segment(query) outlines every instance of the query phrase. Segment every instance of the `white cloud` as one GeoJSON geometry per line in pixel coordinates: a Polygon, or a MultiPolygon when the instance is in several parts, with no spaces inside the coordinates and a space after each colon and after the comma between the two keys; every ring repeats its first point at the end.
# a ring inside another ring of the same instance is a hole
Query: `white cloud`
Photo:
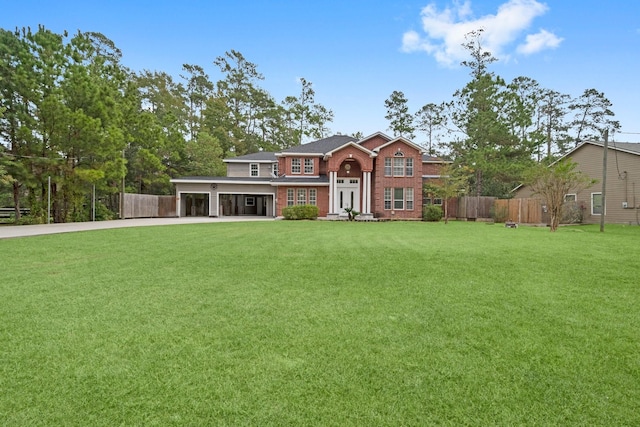
{"type": "Polygon", "coordinates": [[[526,55],[536,53],[549,48],[553,49],[559,46],[563,39],[545,30],[541,30],[539,33],[527,35],[525,44],[518,45],[517,52],[526,55]]]}
{"type": "MultiPolygon", "coordinates": [[[[504,60],[509,58],[508,47],[519,40],[535,19],[548,11],[547,5],[534,0],[510,0],[500,6],[496,14],[474,17],[471,6],[471,1],[456,2],[440,11],[433,2],[421,10],[423,36],[415,31],[408,31],[403,36],[402,50],[406,52],[424,51],[434,56],[439,63],[449,66],[455,65],[468,58],[468,53],[462,46],[465,41],[465,35],[479,29],[483,30],[482,47],[499,59],[504,60]]],[[[546,48],[556,48],[562,39],[547,31],[543,30],[536,34],[526,36],[526,42],[519,46],[517,53],[530,54],[546,48]]]]}

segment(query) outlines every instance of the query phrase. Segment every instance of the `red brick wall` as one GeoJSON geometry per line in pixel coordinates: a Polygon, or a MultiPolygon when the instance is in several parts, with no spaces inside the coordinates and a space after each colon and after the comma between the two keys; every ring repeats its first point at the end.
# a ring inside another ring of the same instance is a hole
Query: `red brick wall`
{"type": "MultiPolygon", "coordinates": [[[[298,176],[304,176],[304,161],[305,157],[299,156],[293,156],[289,157],[279,157],[279,173],[280,175],[284,174],[289,176],[293,175],[298,176]],[[295,158],[300,159],[300,174],[292,174],[292,159],[295,158]]],[[[314,172],[312,175],[308,174],[306,176],[316,176],[324,172],[321,172],[321,167],[320,165],[321,159],[317,157],[306,157],[307,158],[312,158],[314,163],[314,172]]]]}
{"type": "Polygon", "coordinates": [[[297,186],[278,186],[276,194],[277,199],[276,208],[276,216],[282,216],[282,209],[287,206],[287,189],[291,187],[294,191],[294,204],[297,203],[297,189],[304,188],[307,192],[307,201],[308,199],[308,193],[309,189],[314,188],[317,190],[317,204],[319,211],[319,217],[327,217],[329,207],[328,186],[317,187],[309,186],[311,187],[297,186]]]}
{"type": "Polygon", "coordinates": [[[422,167],[423,167],[422,175],[440,175],[440,171],[443,166],[441,163],[424,163],[422,167]]]}
{"type": "Polygon", "coordinates": [[[375,136],[362,142],[360,145],[372,151],[379,146],[383,145],[389,142],[390,141],[380,136],[375,136]]]}
{"type": "Polygon", "coordinates": [[[422,155],[418,150],[400,141],[398,141],[390,145],[381,149],[375,161],[375,173],[373,177],[373,186],[372,211],[377,218],[392,219],[420,219],[422,216],[422,155]],[[406,188],[410,187],[414,189],[414,205],[413,210],[384,210],[384,188],[399,188],[397,187],[406,188]],[[394,177],[384,176],[384,161],[387,156],[393,158],[398,149],[404,153],[404,158],[413,158],[414,168],[414,172],[412,177],[394,177]]]}

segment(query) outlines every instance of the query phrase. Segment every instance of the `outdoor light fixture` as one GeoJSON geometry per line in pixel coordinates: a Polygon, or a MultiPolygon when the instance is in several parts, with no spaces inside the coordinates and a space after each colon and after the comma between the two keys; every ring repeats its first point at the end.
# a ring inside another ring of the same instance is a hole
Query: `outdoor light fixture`
{"type": "Polygon", "coordinates": [[[345,169],[348,175],[350,172],[351,166],[350,164],[346,164],[345,167],[345,169]]]}

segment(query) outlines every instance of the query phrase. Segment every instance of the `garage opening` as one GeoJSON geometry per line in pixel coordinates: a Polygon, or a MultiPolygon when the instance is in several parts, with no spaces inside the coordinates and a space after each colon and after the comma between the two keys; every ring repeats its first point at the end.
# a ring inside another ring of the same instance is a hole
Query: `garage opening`
{"type": "Polygon", "coordinates": [[[220,194],[220,203],[221,215],[226,216],[273,216],[272,210],[273,196],[269,195],[234,194],[233,194],[220,194]]]}
{"type": "Polygon", "coordinates": [[[187,193],[182,196],[184,203],[184,212],[185,216],[195,216],[199,217],[204,216],[209,216],[209,194],[207,193],[200,194],[196,193],[187,193]]]}

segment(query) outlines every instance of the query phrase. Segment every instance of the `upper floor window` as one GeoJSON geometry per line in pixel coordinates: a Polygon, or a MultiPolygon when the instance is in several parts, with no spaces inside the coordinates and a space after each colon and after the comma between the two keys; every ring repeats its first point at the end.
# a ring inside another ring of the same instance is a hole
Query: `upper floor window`
{"type": "Polygon", "coordinates": [[[291,161],[291,173],[294,174],[300,174],[301,172],[301,159],[299,158],[293,158],[291,161]]]}
{"type": "Polygon", "coordinates": [[[384,176],[405,177],[403,176],[412,177],[414,174],[414,158],[394,157],[392,158],[388,157],[384,161],[384,176]]]}
{"type": "Polygon", "coordinates": [[[314,172],[314,164],[313,159],[304,158],[304,174],[313,174],[314,172]]]}
{"type": "Polygon", "coordinates": [[[387,176],[391,176],[392,174],[392,158],[386,157],[384,160],[384,175],[387,176]]]}
{"type": "Polygon", "coordinates": [[[250,166],[250,176],[253,177],[258,177],[259,175],[259,164],[257,163],[251,163],[250,166]]]}
{"type": "Polygon", "coordinates": [[[279,173],[279,167],[278,162],[272,164],[272,172],[273,176],[277,177],[279,173]]]}

